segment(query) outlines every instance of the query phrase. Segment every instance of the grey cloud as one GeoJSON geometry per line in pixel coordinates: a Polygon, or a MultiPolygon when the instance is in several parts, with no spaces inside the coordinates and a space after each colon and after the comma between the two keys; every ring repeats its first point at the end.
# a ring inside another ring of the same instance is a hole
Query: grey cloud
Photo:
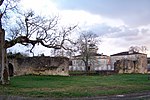
{"type": "MultiPolygon", "coordinates": [[[[113,35],[114,36],[113,39],[114,40],[116,41],[113,43],[119,47],[129,47],[134,45],[136,46],[140,46],[144,45],[145,46],[150,47],[149,45],[149,41],[150,39],[149,35],[148,35],[150,31],[149,29],[144,29],[148,31],[144,31],[137,29],[128,29],[124,30],[124,32],[121,32],[121,31],[117,33],[117,32],[114,34],[113,35]],[[141,33],[142,32],[144,33],[141,33]]],[[[111,35],[110,37],[112,37],[112,34],[111,35]]]]}
{"type": "Polygon", "coordinates": [[[105,17],[114,18],[119,18],[125,21],[125,23],[130,24],[128,25],[136,26],[145,24],[150,24],[150,20],[149,15],[150,17],[150,13],[149,9],[150,9],[149,3],[150,5],[150,0],[56,0],[53,2],[57,2],[59,5],[57,6],[61,8],[59,9],[69,9],[80,10],[84,10],[95,14],[99,14],[105,16],[105,17]]]}
{"type": "Polygon", "coordinates": [[[96,33],[102,37],[102,41],[104,42],[106,41],[103,41],[103,38],[113,40],[109,42],[111,42],[111,44],[113,44],[119,47],[125,47],[127,48],[133,45],[144,45],[148,46],[149,44],[150,36],[149,38],[150,32],[150,30],[145,28],[141,29],[136,28],[132,28],[124,26],[116,27],[112,27],[108,25],[104,24],[98,24],[94,26],[92,26],[94,27],[90,29],[93,30],[94,30],[95,34],[96,33]]]}
{"type": "Polygon", "coordinates": [[[137,29],[130,29],[126,27],[123,29],[121,30],[123,31],[121,31],[117,33],[116,32],[116,37],[121,37],[119,38],[123,37],[122,38],[135,37],[139,34],[139,30],[137,29]]]}
{"type": "Polygon", "coordinates": [[[119,32],[122,30],[118,27],[112,27],[104,23],[102,24],[96,24],[92,26],[89,26],[89,29],[97,34],[97,35],[102,36],[110,34],[115,32],[119,32]]]}
{"type": "Polygon", "coordinates": [[[139,34],[140,34],[140,30],[138,29],[134,29],[127,27],[123,26],[125,27],[117,27],[122,30],[120,30],[120,31],[112,33],[107,35],[109,38],[121,38],[121,39],[129,42],[130,41],[135,41],[140,39],[139,34]]]}
{"type": "Polygon", "coordinates": [[[129,37],[135,37],[139,34],[140,30],[138,29],[133,29],[125,26],[113,27],[106,24],[97,24],[93,26],[88,27],[91,29],[89,30],[91,30],[98,34],[100,36],[105,36],[109,38],[121,38],[125,39],[129,37]]]}
{"type": "Polygon", "coordinates": [[[141,33],[147,33],[150,34],[147,32],[150,32],[150,30],[148,29],[143,28],[142,30],[141,28],[141,33]]]}

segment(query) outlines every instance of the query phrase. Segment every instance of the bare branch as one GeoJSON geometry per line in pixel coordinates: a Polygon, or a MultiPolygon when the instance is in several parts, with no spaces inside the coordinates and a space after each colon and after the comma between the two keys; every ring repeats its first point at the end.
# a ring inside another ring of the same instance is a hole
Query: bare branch
{"type": "Polygon", "coordinates": [[[94,32],[91,32],[87,31],[89,32],[85,31],[83,32],[82,32],[79,38],[76,43],[77,50],[75,51],[78,51],[80,54],[80,59],[84,62],[86,69],[86,71],[90,70],[88,69],[89,63],[89,61],[91,61],[93,55],[97,54],[98,47],[96,46],[98,45],[100,41],[96,34],[92,33],[94,32]]]}
{"type": "Polygon", "coordinates": [[[0,0],[0,6],[3,4],[4,0],[0,0]]]}
{"type": "Polygon", "coordinates": [[[65,28],[60,29],[58,26],[58,17],[56,16],[53,18],[47,19],[44,17],[39,16],[35,16],[34,12],[30,11],[32,12],[26,13],[28,14],[23,14],[25,18],[24,23],[20,18],[19,21],[21,22],[17,22],[18,26],[16,26],[16,28],[11,29],[12,33],[11,31],[13,37],[11,41],[6,41],[6,46],[4,47],[8,48],[15,45],[17,43],[19,43],[23,45],[31,44],[32,46],[32,47],[30,51],[31,53],[32,51],[35,46],[35,44],[40,44],[45,47],[49,48],[60,49],[62,48],[66,50],[71,50],[70,48],[65,45],[65,43],[73,43],[68,36],[77,26],[78,25],[72,26],[65,28]]]}

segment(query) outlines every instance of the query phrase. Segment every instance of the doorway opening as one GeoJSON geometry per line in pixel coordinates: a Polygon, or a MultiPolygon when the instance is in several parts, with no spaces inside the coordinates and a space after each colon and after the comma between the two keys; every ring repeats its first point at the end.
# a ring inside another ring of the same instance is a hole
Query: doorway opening
{"type": "Polygon", "coordinates": [[[10,62],[8,65],[9,72],[9,76],[12,77],[14,74],[14,68],[12,64],[10,62]]]}

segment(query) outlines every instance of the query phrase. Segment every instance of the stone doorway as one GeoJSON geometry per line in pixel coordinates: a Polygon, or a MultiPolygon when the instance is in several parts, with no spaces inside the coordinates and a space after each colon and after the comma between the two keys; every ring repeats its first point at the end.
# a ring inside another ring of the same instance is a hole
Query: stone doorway
{"type": "Polygon", "coordinates": [[[9,76],[12,77],[14,74],[14,68],[12,64],[10,62],[8,65],[9,72],[9,76]]]}

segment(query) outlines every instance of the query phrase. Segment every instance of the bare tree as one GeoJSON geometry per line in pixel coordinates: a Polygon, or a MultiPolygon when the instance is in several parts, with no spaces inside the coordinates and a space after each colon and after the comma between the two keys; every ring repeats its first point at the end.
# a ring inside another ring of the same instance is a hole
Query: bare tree
{"type": "Polygon", "coordinates": [[[60,49],[62,48],[66,50],[70,49],[63,44],[68,43],[72,42],[71,41],[69,37],[68,37],[71,32],[77,27],[77,25],[66,27],[61,27],[61,29],[58,25],[58,17],[56,16],[52,18],[47,18],[37,15],[32,11],[29,12],[21,15],[24,16],[17,19],[20,19],[16,21],[17,25],[11,28],[9,28],[9,30],[7,33],[9,33],[10,38],[7,40],[5,40],[5,30],[7,30],[8,30],[8,28],[6,29],[3,27],[1,26],[3,25],[2,23],[4,16],[4,14],[9,14],[9,11],[6,10],[11,10],[17,7],[15,4],[16,4],[16,0],[1,0],[0,2],[0,6],[5,5],[3,8],[4,9],[3,12],[0,13],[0,45],[1,43],[0,52],[0,56],[1,62],[0,60],[1,82],[3,84],[9,84],[9,77],[7,62],[6,49],[11,47],[18,43],[19,43],[26,46],[30,44],[32,45],[32,48],[30,50],[31,53],[36,44],[40,44],[45,47],[49,48],[60,49]],[[14,3],[13,6],[11,4],[12,1],[14,3]]]}
{"type": "Polygon", "coordinates": [[[90,63],[88,62],[93,61],[92,57],[97,53],[97,48],[98,50],[97,46],[100,42],[100,40],[97,35],[92,32],[88,31],[83,31],[85,32],[82,32],[78,40],[77,41],[77,45],[76,43],[77,49],[80,53],[81,54],[81,58],[85,65],[85,70],[88,72],[90,69],[90,63]]]}
{"type": "Polygon", "coordinates": [[[131,46],[129,49],[129,51],[135,52],[139,52],[146,53],[147,49],[148,50],[146,46],[140,46],[142,47],[136,46],[131,46]]]}

